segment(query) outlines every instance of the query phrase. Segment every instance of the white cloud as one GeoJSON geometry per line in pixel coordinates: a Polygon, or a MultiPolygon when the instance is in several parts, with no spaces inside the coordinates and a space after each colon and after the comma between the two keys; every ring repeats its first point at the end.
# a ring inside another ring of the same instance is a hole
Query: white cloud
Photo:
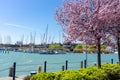
{"type": "Polygon", "coordinates": [[[5,23],[5,25],[13,27],[25,29],[29,30],[33,30],[33,29],[26,26],[24,26],[16,24],[9,23],[5,23]]]}

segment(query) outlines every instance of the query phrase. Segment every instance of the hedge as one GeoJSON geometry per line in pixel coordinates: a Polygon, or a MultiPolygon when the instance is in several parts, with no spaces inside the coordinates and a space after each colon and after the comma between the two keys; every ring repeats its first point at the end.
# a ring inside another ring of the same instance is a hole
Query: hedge
{"type": "Polygon", "coordinates": [[[98,68],[97,66],[92,66],[87,68],[83,68],[79,70],[69,70],[61,71],[53,73],[48,72],[46,73],[41,73],[34,75],[29,79],[32,80],[115,80],[120,79],[120,65],[116,64],[104,64],[103,63],[102,68],[98,68]]]}

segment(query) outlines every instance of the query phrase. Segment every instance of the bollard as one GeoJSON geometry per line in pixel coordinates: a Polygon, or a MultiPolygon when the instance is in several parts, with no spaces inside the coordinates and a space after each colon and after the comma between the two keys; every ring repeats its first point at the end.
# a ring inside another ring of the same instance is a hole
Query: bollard
{"type": "Polygon", "coordinates": [[[111,59],[111,64],[113,64],[113,59],[111,59]]]}
{"type": "Polygon", "coordinates": [[[9,70],[9,77],[12,77],[13,75],[12,76],[13,72],[13,68],[11,67],[9,70]]]}
{"type": "Polygon", "coordinates": [[[83,61],[81,61],[80,64],[80,68],[83,68],[83,61]]]}
{"type": "Polygon", "coordinates": [[[64,66],[62,66],[62,71],[64,71],[64,66]]]}
{"type": "Polygon", "coordinates": [[[44,72],[46,72],[47,62],[46,60],[44,63],[44,72]]]}
{"type": "Polygon", "coordinates": [[[40,73],[42,69],[41,66],[38,66],[38,73],[40,73]]]}
{"type": "Polygon", "coordinates": [[[68,68],[68,60],[66,60],[66,71],[68,68]]]}
{"type": "Polygon", "coordinates": [[[15,80],[15,76],[16,68],[16,62],[14,62],[13,67],[13,80],[15,80]]]}
{"type": "Polygon", "coordinates": [[[86,58],[84,61],[84,68],[86,68],[86,58]]]}

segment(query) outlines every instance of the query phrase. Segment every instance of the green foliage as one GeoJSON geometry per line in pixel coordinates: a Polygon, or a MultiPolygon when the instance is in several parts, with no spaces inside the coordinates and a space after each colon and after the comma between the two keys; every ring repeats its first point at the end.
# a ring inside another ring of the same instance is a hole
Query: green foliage
{"type": "Polygon", "coordinates": [[[58,44],[50,44],[49,47],[49,49],[59,49],[63,47],[58,44]]]}
{"type": "Polygon", "coordinates": [[[92,45],[88,45],[87,48],[89,50],[93,50],[94,48],[94,46],[92,45]]]}
{"type": "Polygon", "coordinates": [[[87,74],[92,77],[90,77],[91,79],[92,80],[109,80],[108,76],[107,75],[104,70],[97,67],[98,66],[95,66],[87,68],[87,74]]]}
{"type": "Polygon", "coordinates": [[[81,44],[77,44],[75,47],[75,49],[83,49],[83,45],[81,44]]]}
{"type": "Polygon", "coordinates": [[[53,73],[40,73],[36,75],[32,76],[33,77],[29,80],[115,80],[120,79],[120,66],[116,64],[105,64],[101,66],[103,67],[101,68],[96,67],[98,66],[92,66],[88,68],[84,69],[86,68],[83,68],[79,70],[69,70],[61,71],[53,73]]]}
{"type": "Polygon", "coordinates": [[[68,71],[56,72],[55,75],[55,79],[53,80],[76,80],[80,79],[81,76],[80,75],[78,71],[70,70],[66,70],[68,71]]]}
{"type": "Polygon", "coordinates": [[[93,45],[88,45],[87,47],[87,51],[90,52],[95,52],[95,49],[93,45]]]}
{"type": "Polygon", "coordinates": [[[102,64],[102,69],[106,72],[104,73],[108,73],[107,74],[110,79],[111,80],[115,80],[120,79],[120,65],[116,64],[104,64],[103,66],[102,64]]]}
{"type": "Polygon", "coordinates": [[[105,50],[106,49],[106,45],[101,45],[101,49],[105,50]]]}
{"type": "Polygon", "coordinates": [[[78,53],[76,52],[83,53],[83,45],[81,44],[77,44],[74,49],[73,52],[78,53]]]}
{"type": "Polygon", "coordinates": [[[55,76],[55,74],[51,73],[40,73],[36,75],[33,75],[30,80],[54,80],[55,76]]]}

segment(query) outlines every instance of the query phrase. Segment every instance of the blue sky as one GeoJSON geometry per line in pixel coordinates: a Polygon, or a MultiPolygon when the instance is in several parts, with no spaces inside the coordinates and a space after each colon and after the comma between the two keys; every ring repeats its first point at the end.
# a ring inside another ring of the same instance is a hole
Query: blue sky
{"type": "Polygon", "coordinates": [[[59,32],[61,32],[61,28],[57,23],[54,17],[55,13],[55,8],[60,6],[62,4],[62,0],[0,0],[0,42],[4,42],[5,43],[7,42],[6,37],[9,36],[11,37],[11,42],[14,43],[17,41],[20,41],[23,35],[24,35],[24,43],[29,43],[30,41],[30,34],[31,32],[34,36],[35,31],[36,33],[36,43],[40,43],[41,41],[41,39],[40,39],[43,35],[46,29],[48,23],[48,37],[52,37],[51,38],[49,42],[53,41],[52,40],[52,38],[54,38],[54,42],[59,42],[59,32]]]}

